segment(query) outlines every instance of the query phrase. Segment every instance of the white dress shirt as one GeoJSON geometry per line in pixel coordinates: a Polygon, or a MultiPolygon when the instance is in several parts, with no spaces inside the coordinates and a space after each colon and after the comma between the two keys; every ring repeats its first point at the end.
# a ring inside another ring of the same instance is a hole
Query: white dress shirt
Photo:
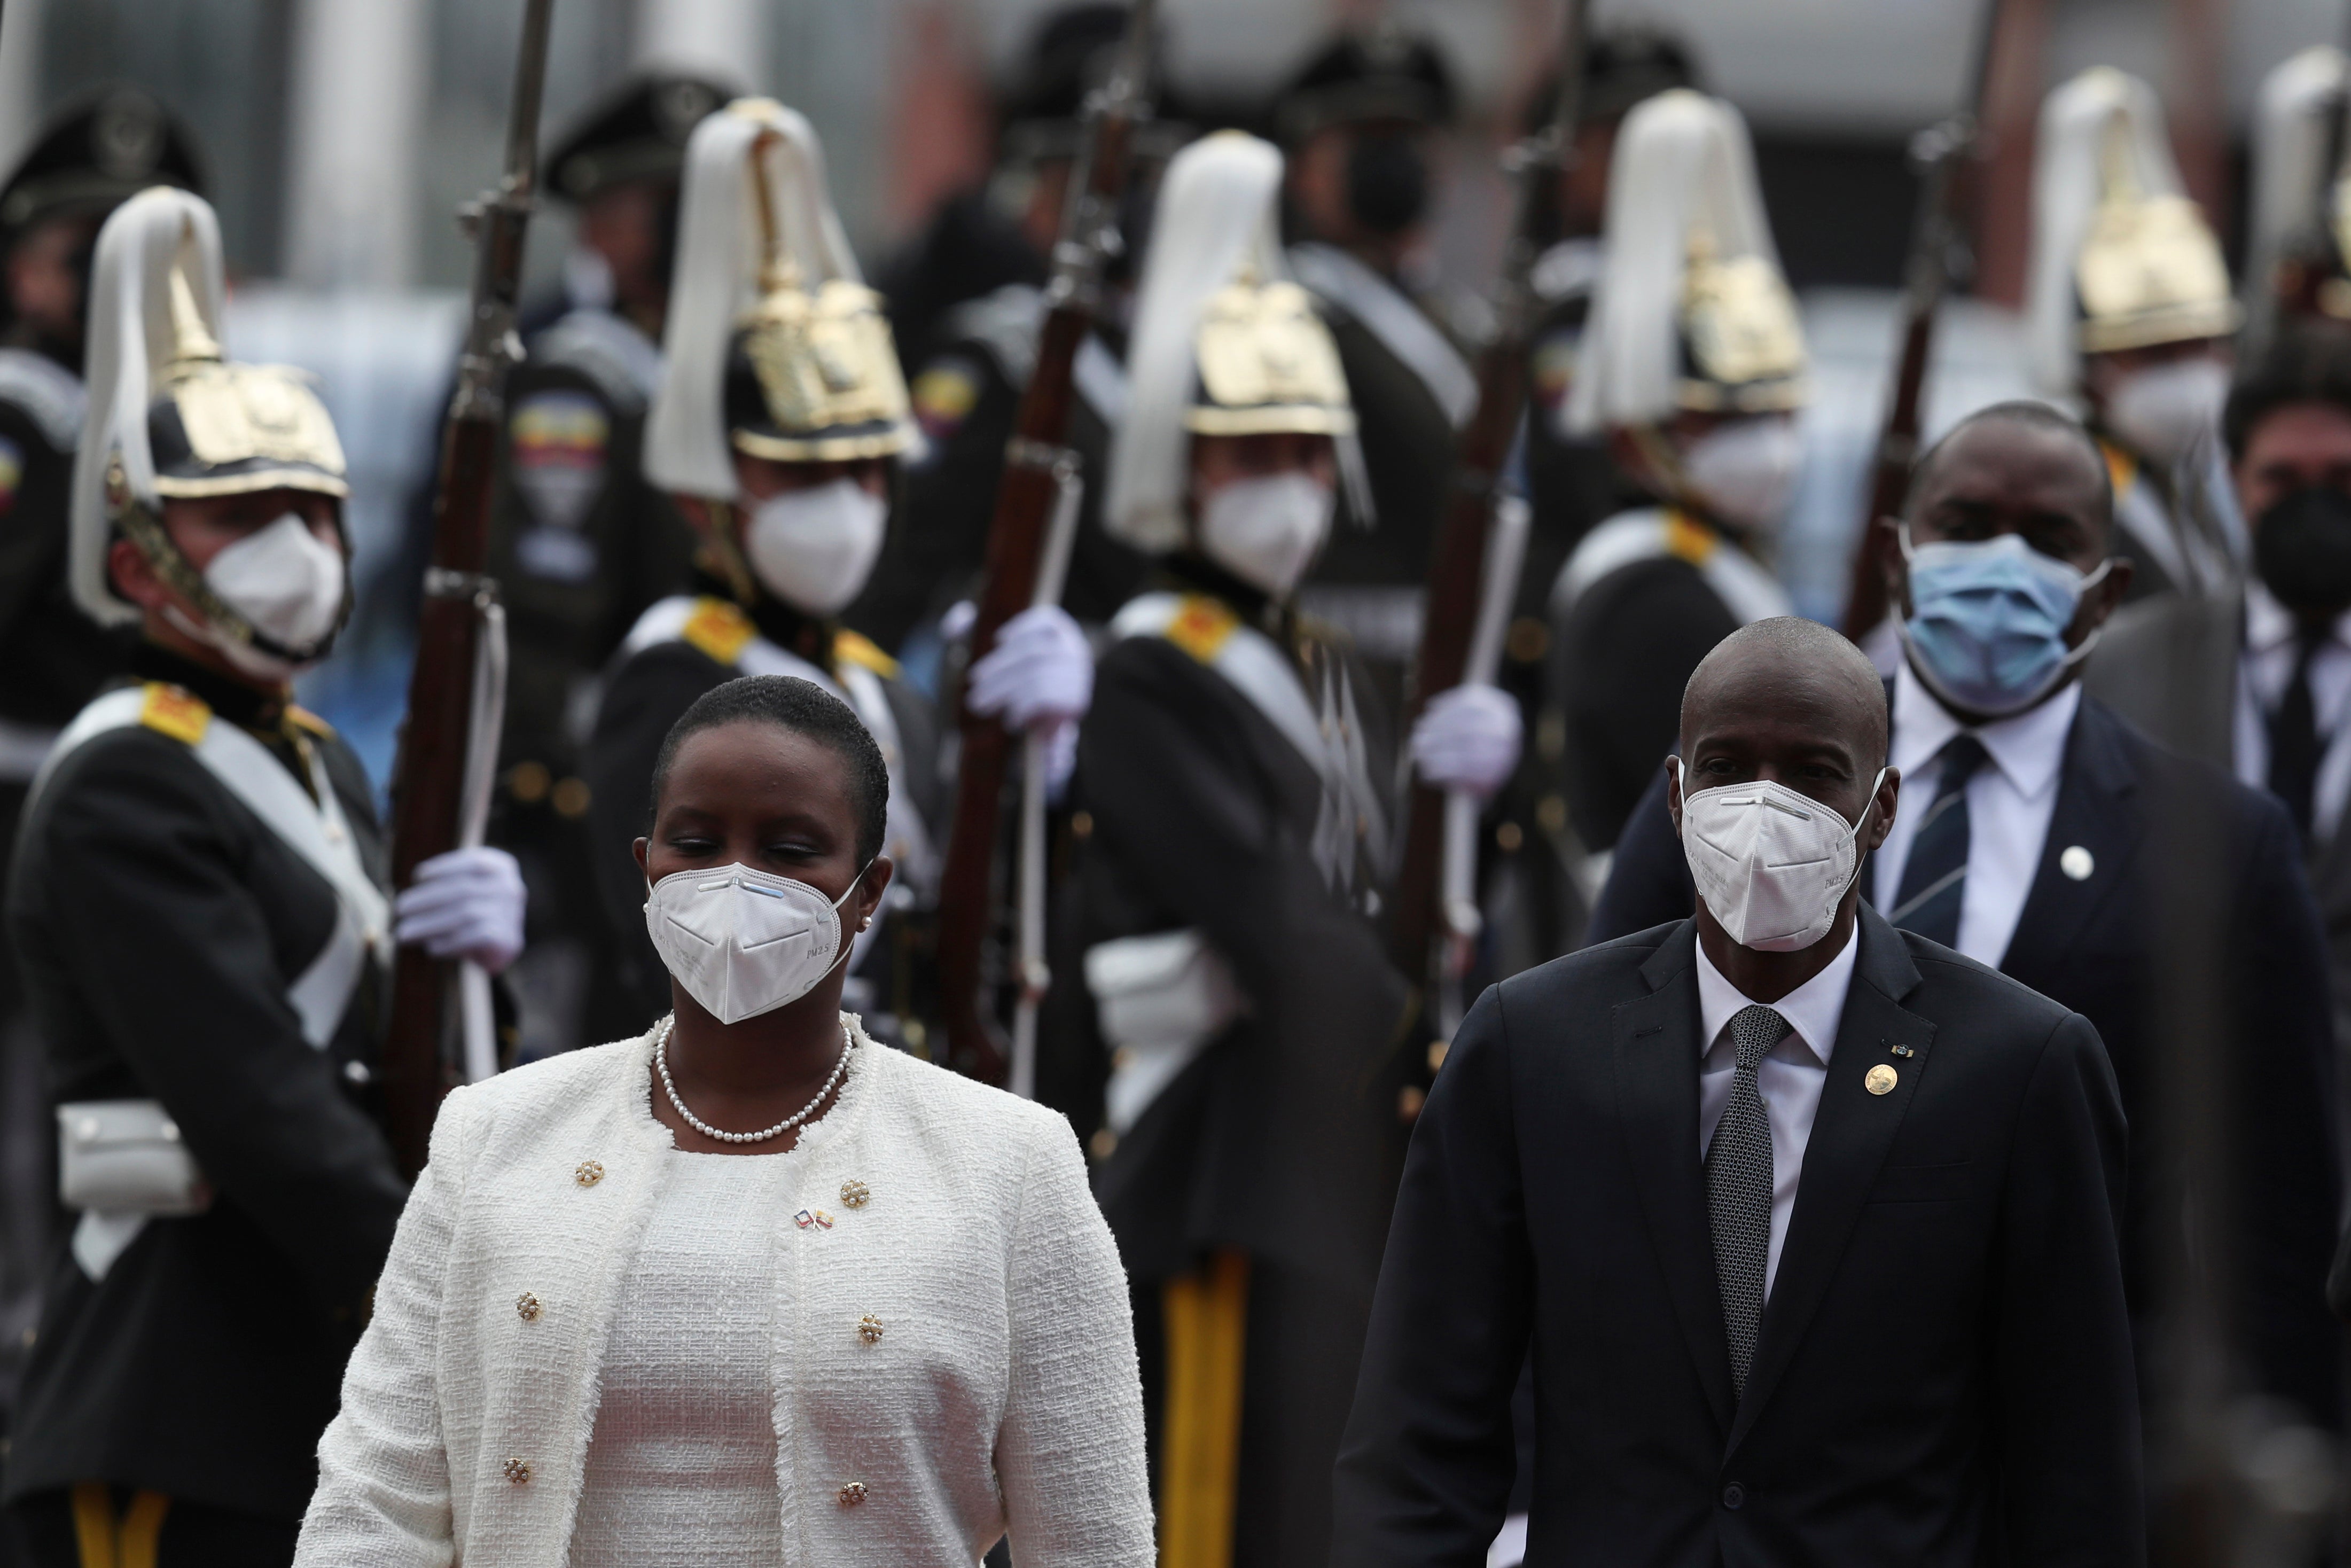
{"type": "MultiPolygon", "coordinates": [[[[2252,788],[2267,789],[2270,763],[2269,717],[2276,713],[2293,679],[2297,655],[2294,617],[2256,580],[2245,589],[2245,653],[2240,664],[2233,747],[2237,776],[2252,788]]],[[[2320,844],[2332,840],[2341,823],[2351,788],[2351,611],[2337,618],[2312,658],[2310,679],[2315,722],[2325,747],[2314,789],[2312,836],[2320,844]]]]}
{"type": "MultiPolygon", "coordinates": [[[[1768,1301],[1796,1198],[1805,1154],[1855,967],[1859,942],[1856,927],[1822,972],[1770,1006],[1788,1022],[1792,1031],[1770,1049],[1757,1071],[1758,1086],[1770,1121],[1773,1165],[1773,1187],[1764,1291],[1768,1301]]],[[[1737,1053],[1728,1028],[1734,1016],[1754,1003],[1713,966],[1700,944],[1696,950],[1703,1054],[1699,1078],[1699,1156],[1702,1161],[1731,1094],[1737,1053]]]]}
{"type": "MultiPolygon", "coordinates": [[[[1972,728],[1988,755],[1966,785],[1970,841],[1956,946],[1967,956],[1997,968],[2006,952],[2037,873],[2055,807],[2067,739],[2081,701],[2079,683],[2072,682],[2027,712],[1972,728]]],[[[1896,674],[1889,764],[1902,773],[1901,804],[1887,840],[1874,857],[1875,904],[1882,912],[1896,907],[1903,873],[1917,829],[1938,792],[1939,752],[1966,727],[1928,692],[1907,663],[1896,674]]]]}

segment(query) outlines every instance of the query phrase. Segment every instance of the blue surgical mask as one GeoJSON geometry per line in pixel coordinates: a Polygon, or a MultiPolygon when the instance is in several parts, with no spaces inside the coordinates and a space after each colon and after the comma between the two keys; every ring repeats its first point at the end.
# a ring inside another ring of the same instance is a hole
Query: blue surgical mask
{"type": "Polygon", "coordinates": [[[1933,695],[1956,710],[1993,717],[2020,714],[2047,696],[2090,652],[2097,638],[2095,631],[2076,649],[2064,643],[2085,593],[2107,574],[2110,560],[2087,576],[2063,561],[2034,550],[2019,535],[2006,534],[1981,541],[1940,541],[1913,548],[1906,522],[1899,532],[1913,612],[1898,629],[1911,665],[1933,695]]]}

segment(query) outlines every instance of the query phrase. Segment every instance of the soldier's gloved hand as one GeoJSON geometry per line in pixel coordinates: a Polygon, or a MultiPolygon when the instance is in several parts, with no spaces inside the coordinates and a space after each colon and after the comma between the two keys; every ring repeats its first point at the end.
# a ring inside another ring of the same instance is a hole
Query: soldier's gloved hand
{"type": "Polygon", "coordinates": [[[500,848],[481,847],[451,851],[419,863],[413,883],[396,896],[395,934],[399,942],[422,944],[434,957],[470,959],[493,975],[504,970],[523,949],[526,889],[516,858],[500,848]]]}
{"type": "Polygon", "coordinates": [[[1491,685],[1466,684],[1440,692],[1431,700],[1414,727],[1410,739],[1411,757],[1423,781],[1437,789],[1467,792],[1482,801],[1500,789],[1516,768],[1521,747],[1522,722],[1517,701],[1491,685]]]}
{"type": "Polygon", "coordinates": [[[1090,706],[1094,671],[1092,651],[1074,620],[1059,606],[1039,604],[1006,622],[992,649],[970,668],[967,701],[975,713],[1000,717],[1011,728],[1025,730],[1046,729],[1081,719],[1090,706]]]}

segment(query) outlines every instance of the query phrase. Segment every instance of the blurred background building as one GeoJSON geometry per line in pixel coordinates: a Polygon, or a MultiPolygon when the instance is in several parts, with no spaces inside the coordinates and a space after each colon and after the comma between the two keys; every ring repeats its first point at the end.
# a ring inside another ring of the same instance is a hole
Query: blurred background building
{"type": "MultiPolygon", "coordinates": [[[[450,214],[495,172],[521,0],[8,0],[0,17],[0,167],[14,163],[46,115],[105,81],[131,79],[159,94],[199,135],[235,279],[230,345],[239,356],[297,362],[319,373],[350,448],[356,489],[351,518],[363,580],[398,557],[455,345],[469,252],[450,214]]],[[[1807,417],[1809,465],[1783,544],[1782,571],[1806,612],[1834,617],[1893,343],[1892,301],[1912,213],[1907,139],[1952,109],[1969,72],[1981,0],[1597,0],[1600,21],[1653,21],[1686,37],[1706,77],[1750,117],[1773,227],[1808,314],[1820,395],[1807,417]]],[[[987,164],[990,90],[1010,77],[1047,0],[565,0],[558,8],[546,109],[549,133],[636,66],[681,65],[783,99],[808,114],[825,137],[842,215],[871,267],[987,164]]],[[[2343,5],[2310,0],[2013,0],[2004,45],[2021,64],[1988,116],[1995,134],[1973,298],[1945,332],[1928,407],[1930,428],[1990,398],[2026,389],[2008,308],[2020,292],[2032,116],[2045,88],[2087,64],[2114,64],[2158,84],[2189,182],[2226,235],[2241,234],[2242,149],[2249,107],[2261,75],[2298,48],[2344,36],[2343,5]]],[[[1489,275],[1507,218],[1493,157],[1549,63],[1562,0],[1164,0],[1169,80],[1196,120],[1256,122],[1276,88],[1334,27],[1391,16],[1433,34],[1447,53],[1468,109],[1440,211],[1439,262],[1452,281],[1476,287],[1489,275]]],[[[363,623],[306,694],[352,731],[381,778],[405,670],[402,628],[363,623]]],[[[566,252],[568,214],[550,205],[530,241],[533,277],[551,284],[566,252]]]]}

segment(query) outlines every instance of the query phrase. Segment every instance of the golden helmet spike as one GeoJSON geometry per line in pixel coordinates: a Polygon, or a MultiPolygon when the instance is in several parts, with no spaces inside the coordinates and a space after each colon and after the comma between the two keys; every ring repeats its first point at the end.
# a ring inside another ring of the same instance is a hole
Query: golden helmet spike
{"type": "MultiPolygon", "coordinates": [[[[792,152],[787,137],[770,129],[752,139],[747,156],[759,251],[757,300],[736,324],[758,383],[770,429],[736,427],[729,433],[734,446],[753,455],[786,462],[831,462],[896,455],[912,444],[911,405],[879,295],[849,277],[828,277],[810,288],[778,198],[768,161],[792,152]]],[[[800,191],[810,225],[821,224],[817,192],[800,191]]]]}
{"type": "Polygon", "coordinates": [[[171,361],[172,369],[202,363],[219,363],[224,358],[222,348],[206,326],[187,274],[188,255],[194,243],[192,225],[184,229],[182,245],[172,265],[169,279],[169,308],[174,345],[171,361]]]}

